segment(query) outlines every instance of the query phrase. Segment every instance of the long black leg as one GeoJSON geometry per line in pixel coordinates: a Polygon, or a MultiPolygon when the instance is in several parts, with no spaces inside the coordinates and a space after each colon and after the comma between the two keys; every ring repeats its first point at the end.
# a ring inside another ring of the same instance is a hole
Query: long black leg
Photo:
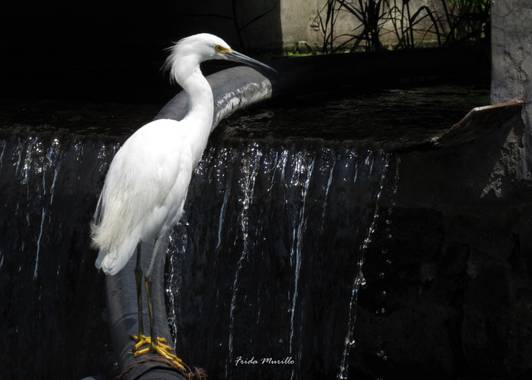
{"type": "Polygon", "coordinates": [[[151,275],[149,275],[144,277],[144,281],[146,296],[148,307],[148,313],[150,329],[150,350],[157,353],[169,361],[181,372],[188,375],[191,371],[181,359],[177,357],[165,338],[158,338],[155,331],[154,312],[152,298],[152,282],[151,275]]]}
{"type": "Polygon", "coordinates": [[[138,316],[138,340],[144,333],[143,312],[142,289],[142,280],[143,276],[141,264],[141,243],[139,243],[137,247],[137,258],[135,270],[136,288],[137,294],[138,316]]]}
{"type": "Polygon", "coordinates": [[[148,306],[148,315],[149,319],[150,331],[151,343],[152,347],[157,344],[157,338],[155,333],[154,322],[153,306],[152,301],[152,282],[151,277],[145,277],[145,287],[146,295],[148,306]]]}

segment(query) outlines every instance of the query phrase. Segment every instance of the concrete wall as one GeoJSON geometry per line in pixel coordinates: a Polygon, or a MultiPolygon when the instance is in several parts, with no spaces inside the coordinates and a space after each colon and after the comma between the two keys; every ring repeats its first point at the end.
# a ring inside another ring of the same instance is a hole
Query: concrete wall
{"type": "Polygon", "coordinates": [[[515,98],[521,99],[527,102],[522,114],[523,127],[514,129],[507,143],[508,154],[511,158],[506,161],[506,171],[518,180],[528,181],[532,179],[531,169],[532,165],[532,106],[530,102],[530,96],[532,92],[532,2],[528,0],[498,0],[493,3],[492,14],[492,81],[491,94],[492,102],[498,102],[515,98]]]}
{"type": "MultiPolygon", "coordinates": [[[[281,16],[282,36],[283,48],[292,49],[296,47],[299,41],[304,41],[314,48],[319,49],[322,45],[323,34],[319,28],[318,15],[328,0],[281,0],[281,16]]],[[[339,36],[343,34],[352,34],[355,29],[361,26],[359,21],[351,14],[344,9],[340,11],[335,27],[335,35],[339,36]]],[[[410,6],[411,14],[413,14],[422,6],[426,6],[441,16],[443,16],[440,0],[410,0],[410,6]]],[[[397,43],[397,39],[392,22],[387,22],[383,26],[381,41],[384,45],[393,45],[397,43]]],[[[427,17],[416,27],[422,30],[416,33],[416,41],[424,40],[425,43],[436,43],[437,39],[434,35],[429,34],[423,39],[424,30],[430,27],[432,23],[427,17]]],[[[348,37],[339,37],[336,45],[343,43],[348,37]]],[[[359,28],[354,33],[358,33],[363,29],[359,28]]],[[[420,15],[426,15],[423,11],[420,15]]],[[[396,3],[401,4],[401,0],[396,3]]]]}
{"type": "MultiPolygon", "coordinates": [[[[236,46],[243,45],[246,49],[266,51],[284,49],[293,50],[300,46],[308,45],[313,49],[321,49],[324,33],[320,30],[317,16],[328,0],[256,0],[252,1],[236,0],[206,0],[199,2],[190,2],[175,4],[175,11],[178,16],[176,22],[176,29],[185,30],[193,32],[208,31],[224,36],[229,42],[236,46]],[[241,31],[240,38],[236,32],[236,26],[234,21],[233,2],[236,6],[237,13],[236,17],[238,25],[242,26],[265,12],[269,11],[267,15],[249,25],[246,29],[241,31]]],[[[361,25],[352,14],[343,10],[339,14],[335,29],[335,35],[352,34],[354,29],[361,25]]],[[[412,14],[421,6],[425,5],[437,11],[440,9],[440,0],[411,0],[410,5],[412,14]]],[[[381,39],[384,45],[394,45],[397,41],[392,24],[386,23],[381,39]]],[[[427,17],[418,27],[423,30],[429,27],[431,23],[427,17]]],[[[425,42],[436,41],[435,36],[428,34],[424,40],[425,42]]],[[[344,42],[347,37],[337,39],[337,44],[344,42]]],[[[416,37],[421,41],[421,36],[425,32],[419,32],[416,37]]]]}

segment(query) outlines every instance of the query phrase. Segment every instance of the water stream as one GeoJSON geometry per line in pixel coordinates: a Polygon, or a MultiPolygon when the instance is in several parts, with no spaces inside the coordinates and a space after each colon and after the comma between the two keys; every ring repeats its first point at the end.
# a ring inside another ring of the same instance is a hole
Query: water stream
{"type": "Polygon", "coordinates": [[[224,364],[215,372],[225,374],[225,378],[238,378],[257,370],[252,366],[238,365],[239,360],[271,358],[278,360],[292,358],[296,364],[278,368],[261,368],[262,372],[286,372],[287,377],[300,378],[302,369],[311,363],[316,354],[315,348],[308,347],[308,335],[312,330],[316,340],[330,343],[322,349],[331,355],[330,361],[322,364],[336,367],[347,358],[347,352],[342,352],[344,336],[353,335],[354,323],[349,316],[356,300],[350,299],[360,283],[346,286],[350,278],[362,276],[363,255],[375,228],[380,198],[388,178],[388,167],[393,159],[384,152],[342,146],[310,149],[294,144],[279,147],[251,142],[227,152],[227,147],[210,147],[191,186],[186,215],[171,238],[180,245],[170,247],[168,281],[172,296],[169,300],[177,346],[194,359],[207,356],[214,366],[224,364]],[[211,163],[227,157],[222,174],[211,163]],[[214,196],[205,199],[206,192],[214,196]],[[213,288],[212,282],[222,285],[213,288]],[[330,330],[331,324],[339,327],[330,330]],[[324,295],[328,306],[324,307],[324,295]]]}
{"type": "MultiPolygon", "coordinates": [[[[300,105],[291,110],[257,110],[228,121],[214,137],[193,177],[183,218],[173,233],[167,255],[166,293],[170,326],[178,352],[189,362],[207,368],[214,378],[231,379],[263,378],[306,379],[309,373],[347,380],[357,337],[357,299],[366,285],[364,261],[377,236],[386,236],[392,219],[394,197],[398,189],[400,166],[396,156],[379,148],[380,141],[398,133],[379,135],[378,141],[367,142],[372,130],[359,130],[347,139],[347,121],[359,125],[349,108],[365,121],[360,109],[394,97],[393,91],[367,100],[330,102],[321,108],[300,105]],[[312,121],[332,109],[341,110],[343,120],[337,116],[319,132],[312,121]],[[336,135],[328,127],[341,126],[336,135]],[[294,121],[293,129],[284,128],[294,121]]],[[[78,128],[71,127],[80,120],[66,117],[68,126],[21,125],[4,118],[0,138],[0,326],[0,345],[11,348],[11,354],[1,356],[5,378],[76,378],[112,371],[114,366],[105,319],[102,275],[94,269],[95,252],[89,248],[89,223],[108,165],[127,133],[119,128],[113,133],[102,133],[91,121],[78,128]]],[[[381,237],[383,274],[391,255],[381,237]]],[[[413,99],[424,98],[423,93],[414,91],[413,99]]],[[[463,104],[456,114],[470,106],[463,104]]]]}

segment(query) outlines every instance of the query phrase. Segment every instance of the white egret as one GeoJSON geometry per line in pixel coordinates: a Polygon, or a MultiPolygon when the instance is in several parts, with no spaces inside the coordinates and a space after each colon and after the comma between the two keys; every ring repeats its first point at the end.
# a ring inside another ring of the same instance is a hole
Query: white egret
{"type": "Polygon", "coordinates": [[[267,66],[233,50],[220,38],[210,34],[198,34],[180,40],[172,48],[165,65],[169,69],[171,78],[180,84],[189,97],[189,109],[185,117],[179,121],[164,119],[151,122],[143,126],[128,138],[116,154],[110,165],[100,197],[91,230],[93,243],[99,252],[95,267],[101,268],[106,275],[114,275],[124,268],[136,250],[137,258],[136,276],[139,331],[133,350],[133,355],[138,356],[151,351],[159,354],[172,362],[176,368],[185,371],[186,366],[175,354],[163,338],[158,338],[154,331],[151,298],[151,275],[155,258],[160,246],[164,246],[169,231],[181,218],[191,176],[205,149],[212,125],[214,108],[212,89],[200,69],[200,62],[213,59],[228,60],[273,70],[267,66]],[[144,282],[148,304],[148,314],[150,321],[150,336],[144,336],[142,318],[142,293],[141,242],[154,242],[154,247],[149,266],[144,273],[144,282]]]}

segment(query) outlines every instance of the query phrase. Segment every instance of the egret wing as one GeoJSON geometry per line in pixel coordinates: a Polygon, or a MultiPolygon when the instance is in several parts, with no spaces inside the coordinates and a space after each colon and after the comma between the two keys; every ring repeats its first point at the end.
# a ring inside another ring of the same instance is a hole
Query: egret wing
{"type": "MultiPolygon", "coordinates": [[[[184,145],[180,143],[179,137],[175,132],[176,127],[157,121],[144,126],[128,139],[117,153],[110,166],[99,202],[99,222],[93,226],[93,242],[101,252],[96,264],[105,269],[121,267],[127,263],[139,241],[151,238],[157,233],[171,211],[168,203],[168,199],[181,172],[190,172],[184,166],[189,155],[184,145]],[[104,265],[103,259],[110,265],[104,265]]],[[[179,194],[174,194],[173,198],[178,198],[179,194]]],[[[182,192],[186,194],[186,186],[182,192]]]]}

